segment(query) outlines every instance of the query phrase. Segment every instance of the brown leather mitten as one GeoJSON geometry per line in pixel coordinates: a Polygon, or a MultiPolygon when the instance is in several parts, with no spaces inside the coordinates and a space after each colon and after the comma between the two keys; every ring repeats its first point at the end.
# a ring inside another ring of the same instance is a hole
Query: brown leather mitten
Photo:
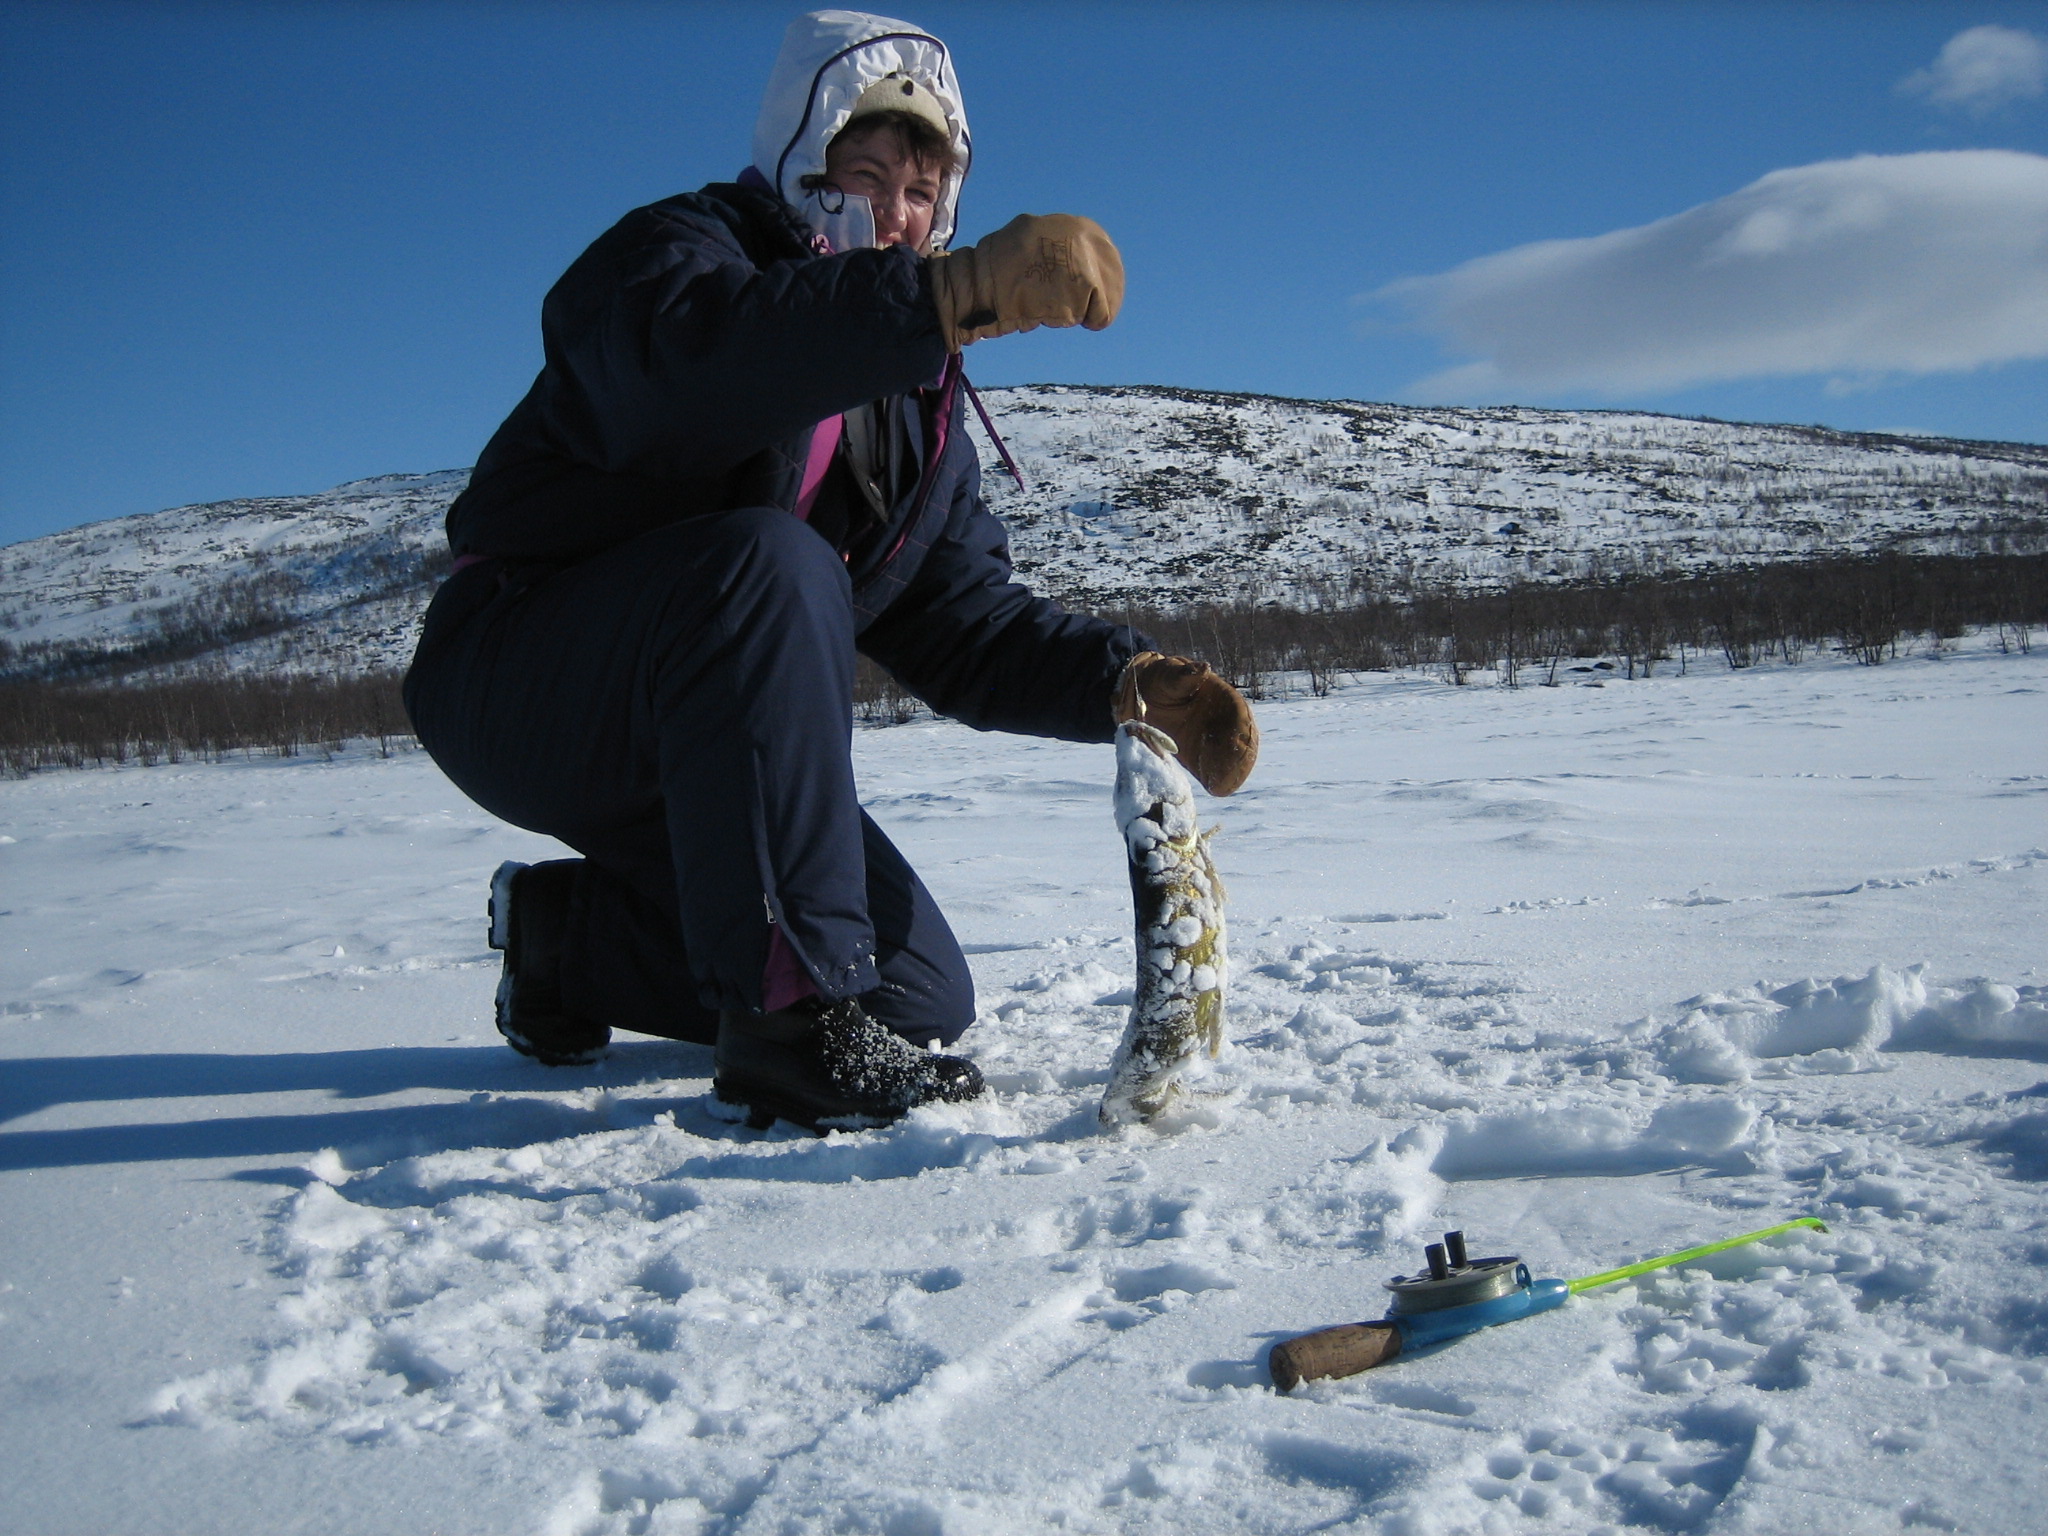
{"type": "Polygon", "coordinates": [[[1125,282],[1120,255],[1102,227],[1080,215],[1021,215],[974,246],[928,258],[936,310],[950,351],[956,351],[976,340],[1031,330],[1039,326],[1107,328],[1121,307],[1125,282]]]}
{"type": "Polygon", "coordinates": [[[1138,718],[1170,735],[1178,748],[1182,764],[1212,795],[1230,795],[1247,780],[1257,760],[1260,735],[1250,707],[1238,690],[1200,661],[1147,651],[1134,657],[1123,674],[1112,711],[1118,723],[1138,718]]]}

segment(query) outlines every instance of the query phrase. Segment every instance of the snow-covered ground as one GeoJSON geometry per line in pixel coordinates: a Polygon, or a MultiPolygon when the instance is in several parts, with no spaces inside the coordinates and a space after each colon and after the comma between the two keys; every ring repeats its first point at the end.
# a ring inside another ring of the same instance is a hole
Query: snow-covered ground
{"type": "Polygon", "coordinates": [[[919,724],[859,736],[869,804],[939,893],[974,958],[984,1015],[968,1039],[996,1094],[859,1136],[756,1134],[706,1114],[707,1051],[631,1036],[598,1068],[547,1071],[495,1043],[480,904],[491,865],[551,848],[470,808],[420,754],[60,774],[0,786],[0,1528],[16,1532],[879,1532],[2026,1531],[2048,1506],[2048,910],[2048,661],[1968,640],[1948,656],[1507,691],[1391,676],[1264,707],[1266,760],[1241,796],[1210,804],[1233,901],[1233,1040],[1204,1107],[1171,1132],[1098,1133],[1094,1113],[1132,976],[1123,852],[1109,812],[1110,752],[919,724]],[[1831,1228],[1576,1299],[1561,1311],[1281,1399],[1261,1383],[1275,1338],[1380,1312],[1383,1281],[1445,1227],[1566,1277],[1809,1213],[1831,1228]]]}

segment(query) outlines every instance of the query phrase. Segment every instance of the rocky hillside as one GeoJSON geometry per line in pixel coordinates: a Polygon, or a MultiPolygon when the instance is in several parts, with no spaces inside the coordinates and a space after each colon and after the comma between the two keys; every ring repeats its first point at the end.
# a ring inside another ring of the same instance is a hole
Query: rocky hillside
{"type": "MultiPolygon", "coordinates": [[[[1148,387],[1037,386],[987,391],[985,399],[1026,477],[1019,491],[984,443],[988,499],[1011,527],[1017,566],[1036,585],[1079,607],[1170,606],[1208,599],[1317,603],[1361,591],[1408,587],[1489,587],[1516,579],[1575,580],[1886,549],[1938,552],[2041,547],[2048,539],[2048,447],[1844,433],[1809,427],[1744,425],[1633,413],[1431,408],[1279,399],[1148,387]]],[[[111,520],[0,549],[0,666],[13,675],[144,669],[365,670],[403,665],[422,606],[444,566],[439,524],[466,471],[356,481],[319,495],[235,500],[111,520]]]]}

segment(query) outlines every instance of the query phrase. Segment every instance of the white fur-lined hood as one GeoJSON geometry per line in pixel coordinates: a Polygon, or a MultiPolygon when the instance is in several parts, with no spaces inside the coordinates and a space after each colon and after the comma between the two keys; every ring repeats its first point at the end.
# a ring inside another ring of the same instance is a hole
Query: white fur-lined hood
{"type": "Polygon", "coordinates": [[[971,158],[971,141],[957,78],[946,45],[920,27],[885,17],[844,10],[824,10],[801,15],[789,25],[768,85],[753,137],[753,166],[794,207],[805,202],[804,177],[824,172],[826,145],[849,120],[854,103],[869,86],[893,74],[913,79],[936,96],[946,116],[957,160],[942,189],[934,217],[931,248],[942,249],[954,234],[959,191],[971,158]]]}

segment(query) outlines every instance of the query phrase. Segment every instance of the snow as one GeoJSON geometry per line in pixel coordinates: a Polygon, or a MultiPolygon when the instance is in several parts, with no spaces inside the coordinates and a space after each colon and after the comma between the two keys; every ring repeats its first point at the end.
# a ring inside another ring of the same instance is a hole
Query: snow
{"type": "Polygon", "coordinates": [[[932,721],[858,736],[867,801],[949,910],[975,967],[984,1015],[964,1043],[995,1092],[859,1135],[757,1134],[707,1113],[707,1051],[630,1036],[593,1068],[544,1070],[495,1043],[482,897],[495,863],[557,851],[471,808],[418,753],[49,774],[0,786],[0,1509],[6,1530],[641,1533],[1898,1531],[2031,1529],[2048,1494],[2048,1125],[2043,696],[2048,661],[1973,641],[1875,669],[1835,662],[1515,691],[1391,675],[1261,706],[1265,760],[1244,792],[1203,806],[1233,903],[1232,1043],[1205,1080],[1215,1112],[1172,1131],[1099,1131],[1094,1110],[1131,994],[1130,898],[1105,749],[984,736],[932,721]],[[1264,1386],[1263,1351],[1279,1337],[1380,1314],[1383,1282],[1449,1227],[1545,1276],[1578,1276],[1810,1213],[1830,1225],[1577,1297],[1563,1309],[1281,1399],[1264,1386]]]}

